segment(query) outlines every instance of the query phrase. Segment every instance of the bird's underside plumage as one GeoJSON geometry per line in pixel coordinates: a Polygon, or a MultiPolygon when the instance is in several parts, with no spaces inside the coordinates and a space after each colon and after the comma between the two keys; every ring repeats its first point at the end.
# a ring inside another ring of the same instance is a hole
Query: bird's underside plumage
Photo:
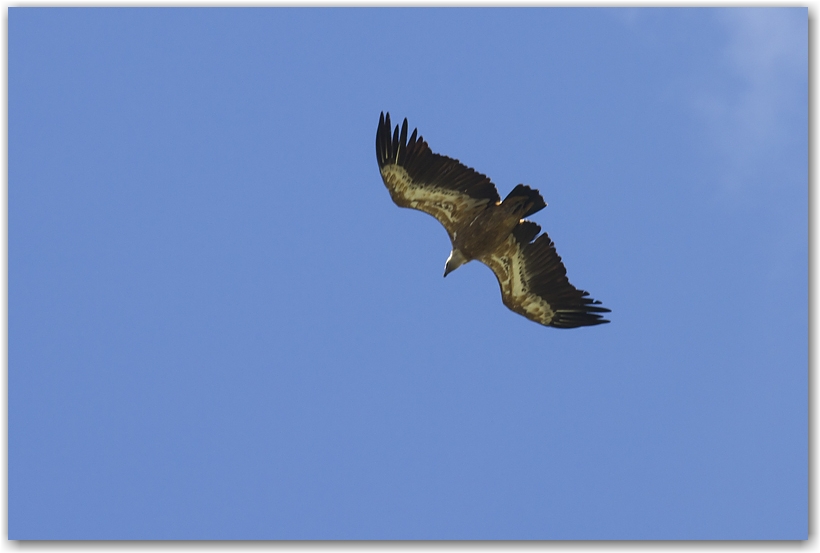
{"type": "Polygon", "coordinates": [[[563,264],[547,234],[538,235],[541,229],[536,223],[523,219],[547,206],[537,191],[520,184],[502,201],[494,185],[488,177],[448,157],[433,153],[415,129],[408,140],[408,124],[406,118],[400,130],[398,125],[392,130],[389,113],[380,116],[376,139],[376,152],[381,175],[394,202],[398,205],[423,211],[435,217],[446,229],[453,245],[454,254],[457,250],[468,260],[477,259],[489,267],[498,279],[504,304],[513,311],[543,325],[564,328],[595,325],[609,322],[600,315],[610,311],[570,284],[563,264]]]}

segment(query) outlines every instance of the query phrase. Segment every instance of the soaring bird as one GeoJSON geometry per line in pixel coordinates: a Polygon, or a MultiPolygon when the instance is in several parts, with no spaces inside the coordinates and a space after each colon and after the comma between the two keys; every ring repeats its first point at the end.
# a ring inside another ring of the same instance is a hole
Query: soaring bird
{"type": "Polygon", "coordinates": [[[501,201],[495,186],[488,177],[462,164],[458,160],[433,153],[415,128],[408,141],[408,122],[406,118],[400,128],[391,129],[390,114],[381,113],[376,136],[376,154],[381,176],[393,200],[398,206],[420,210],[433,216],[446,228],[452,244],[452,250],[445,264],[444,277],[468,261],[477,260],[489,267],[497,277],[504,305],[513,311],[542,325],[560,328],[591,326],[610,322],[600,315],[611,311],[589,297],[589,293],[575,288],[567,279],[566,270],[549,237],[538,224],[524,219],[547,207],[540,192],[520,183],[501,201]]]}

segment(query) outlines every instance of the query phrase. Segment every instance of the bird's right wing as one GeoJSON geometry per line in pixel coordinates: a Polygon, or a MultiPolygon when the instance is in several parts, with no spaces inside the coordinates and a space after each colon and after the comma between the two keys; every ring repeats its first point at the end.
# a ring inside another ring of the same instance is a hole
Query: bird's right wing
{"type": "Polygon", "coordinates": [[[417,139],[417,129],[407,140],[408,122],[405,118],[400,132],[398,124],[391,135],[390,113],[381,115],[376,137],[376,151],[380,172],[394,202],[401,207],[413,208],[434,216],[447,230],[452,240],[457,229],[464,223],[469,223],[481,209],[486,208],[489,203],[499,202],[500,198],[494,184],[487,177],[451,158],[433,153],[420,135],[417,139]]]}
{"type": "Polygon", "coordinates": [[[595,325],[609,322],[599,314],[611,311],[600,306],[600,302],[590,299],[588,292],[577,289],[569,283],[564,266],[546,232],[536,238],[541,229],[537,224],[529,221],[521,221],[504,243],[491,254],[478,258],[494,272],[500,285],[503,303],[511,310],[543,325],[564,328],[595,325]]]}

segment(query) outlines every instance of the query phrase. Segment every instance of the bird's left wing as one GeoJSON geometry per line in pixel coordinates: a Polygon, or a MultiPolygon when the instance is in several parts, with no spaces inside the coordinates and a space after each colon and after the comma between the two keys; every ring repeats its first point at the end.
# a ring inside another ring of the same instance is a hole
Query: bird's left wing
{"type": "Polygon", "coordinates": [[[543,325],[561,328],[571,328],[596,325],[609,322],[599,314],[611,311],[600,306],[600,302],[589,298],[589,293],[573,287],[566,276],[566,270],[549,236],[545,233],[536,238],[541,229],[538,224],[528,221],[521,221],[503,244],[492,253],[478,258],[495,273],[501,289],[503,302],[509,309],[543,325]]]}
{"type": "Polygon", "coordinates": [[[398,205],[423,211],[435,217],[447,230],[452,240],[456,231],[463,222],[472,220],[479,210],[486,208],[488,204],[501,201],[495,186],[487,177],[451,158],[433,153],[420,135],[417,139],[417,130],[407,139],[408,123],[406,118],[401,128],[397,125],[391,134],[390,113],[381,115],[376,137],[376,154],[381,174],[394,202],[398,205]]]}

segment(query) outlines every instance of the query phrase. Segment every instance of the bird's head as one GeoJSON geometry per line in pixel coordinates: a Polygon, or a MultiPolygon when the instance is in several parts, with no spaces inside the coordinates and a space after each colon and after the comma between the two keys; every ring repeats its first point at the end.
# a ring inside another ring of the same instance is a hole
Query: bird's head
{"type": "Polygon", "coordinates": [[[468,261],[470,261],[462,253],[459,249],[453,249],[451,253],[446,262],[445,266],[444,277],[468,261]]]}

